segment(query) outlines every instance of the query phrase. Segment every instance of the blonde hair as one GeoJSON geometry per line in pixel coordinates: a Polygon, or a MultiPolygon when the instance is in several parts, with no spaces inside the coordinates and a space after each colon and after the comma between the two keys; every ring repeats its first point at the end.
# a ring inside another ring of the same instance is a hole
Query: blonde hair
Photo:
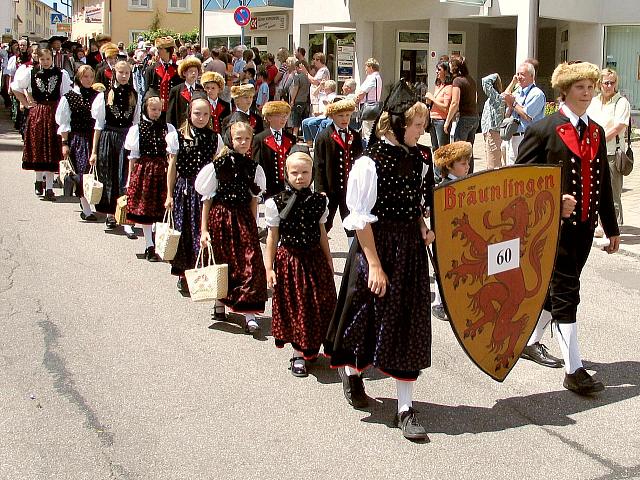
{"type": "Polygon", "coordinates": [[[618,75],[616,71],[610,68],[603,68],[600,73],[600,77],[597,84],[598,89],[601,90],[603,77],[608,76],[613,76],[616,83],[614,90],[616,93],[618,90],[618,83],[619,79],[618,75]]]}
{"type": "Polygon", "coordinates": [[[328,92],[335,92],[337,88],[337,83],[333,80],[327,80],[323,82],[323,86],[325,93],[328,92]]]}
{"type": "MultiPolygon", "coordinates": [[[[113,105],[114,95],[114,88],[118,82],[114,78],[113,83],[114,86],[109,91],[107,95],[107,99],[106,103],[109,107],[113,105]]],[[[129,96],[129,106],[137,104],[137,94],[133,88],[131,88],[129,96]]],[[[128,62],[121,60],[116,63],[113,70],[117,70],[119,68],[126,67],[131,73],[131,67],[128,62]]]]}
{"type": "Polygon", "coordinates": [[[285,167],[288,167],[290,162],[298,161],[302,161],[308,163],[311,168],[313,168],[313,160],[311,156],[301,151],[296,151],[288,156],[285,163],[285,167]]]}
{"type": "Polygon", "coordinates": [[[91,66],[87,65],[81,65],[76,72],[75,77],[75,81],[76,85],[81,86],[81,80],[82,78],[87,72],[91,72],[95,79],[95,72],[93,68],[91,66]]]}
{"type": "MultiPolygon", "coordinates": [[[[199,97],[192,100],[189,105],[187,116],[180,128],[180,133],[182,133],[183,137],[188,140],[193,140],[191,133],[191,125],[192,127],[191,118],[191,114],[193,106],[196,102],[202,101],[207,104],[207,109],[210,113],[210,106],[208,99],[199,97]]],[[[209,113],[209,118],[207,128],[213,130],[212,117],[209,113]]]]}
{"type": "MultiPolygon", "coordinates": [[[[404,112],[405,126],[411,125],[415,117],[428,117],[428,108],[423,102],[417,102],[404,112]]],[[[388,112],[384,111],[379,118],[376,130],[376,137],[381,138],[388,133],[392,131],[390,120],[390,116],[388,112]]],[[[404,139],[397,139],[398,141],[402,141],[404,139]]]]}

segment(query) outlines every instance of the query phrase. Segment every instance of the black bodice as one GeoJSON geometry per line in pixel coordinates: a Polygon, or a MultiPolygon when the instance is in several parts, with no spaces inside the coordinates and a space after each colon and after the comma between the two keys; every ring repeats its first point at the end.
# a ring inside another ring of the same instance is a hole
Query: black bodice
{"type": "Polygon", "coordinates": [[[211,162],[215,155],[218,145],[218,136],[210,129],[205,127],[201,129],[192,128],[192,140],[185,138],[181,131],[178,131],[179,149],[176,164],[177,171],[180,177],[186,178],[196,176],[207,163],[211,162]]]}
{"type": "Polygon", "coordinates": [[[94,129],[95,121],[92,117],[91,112],[91,106],[98,92],[90,88],[81,88],[80,94],[72,90],[65,95],[71,112],[70,122],[71,132],[89,132],[94,129]]]}
{"type": "Polygon", "coordinates": [[[379,218],[394,221],[406,221],[417,220],[422,215],[424,208],[424,184],[422,175],[423,165],[423,156],[417,148],[410,148],[408,152],[401,147],[392,145],[382,142],[378,142],[369,149],[366,154],[375,162],[377,173],[377,200],[371,212],[379,218]]]}
{"type": "Polygon", "coordinates": [[[255,176],[257,165],[251,158],[233,151],[213,161],[218,185],[214,198],[214,202],[223,203],[231,205],[239,205],[249,203],[252,197],[252,193],[257,195],[259,192],[259,188],[255,183],[255,176]]]}
{"type": "Polygon", "coordinates": [[[162,157],[166,156],[166,137],[168,130],[166,122],[160,121],[151,121],[145,118],[142,118],[138,126],[139,130],[139,150],[141,156],[162,157]]]}
{"type": "MultiPolygon", "coordinates": [[[[286,219],[281,219],[279,227],[280,243],[284,246],[300,248],[308,248],[318,245],[320,241],[320,227],[319,222],[327,207],[327,197],[317,192],[315,192],[297,199],[293,208],[288,214],[286,219]]],[[[280,194],[273,197],[275,203],[279,212],[283,210],[287,204],[286,195],[280,194]]]]}
{"type": "Polygon", "coordinates": [[[58,67],[52,67],[54,68],[45,69],[33,68],[31,72],[31,83],[32,95],[36,103],[51,102],[55,102],[59,101],[61,97],[60,93],[60,89],[63,77],[62,72],[58,67]]]}
{"type": "Polygon", "coordinates": [[[135,112],[137,96],[132,86],[128,85],[119,85],[104,93],[105,97],[105,125],[118,128],[128,128],[132,126],[135,112]],[[110,95],[113,95],[113,100],[111,105],[108,104],[110,95]]]}

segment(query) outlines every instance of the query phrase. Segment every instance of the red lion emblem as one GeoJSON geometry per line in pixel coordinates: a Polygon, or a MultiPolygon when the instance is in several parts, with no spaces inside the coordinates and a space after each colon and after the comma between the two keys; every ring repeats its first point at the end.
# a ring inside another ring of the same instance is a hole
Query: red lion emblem
{"type": "Polygon", "coordinates": [[[550,214],[546,223],[529,243],[530,229],[540,223],[548,212],[553,212],[557,205],[550,191],[541,191],[536,197],[534,204],[534,218],[530,223],[530,213],[525,198],[520,196],[511,201],[501,212],[501,223],[492,225],[487,211],[483,217],[483,225],[488,231],[500,229],[496,234],[491,234],[485,239],[471,226],[467,214],[453,219],[452,223],[454,227],[452,238],[459,236],[465,249],[460,262],[453,260],[452,267],[446,274],[446,278],[452,279],[455,290],[461,282],[473,284],[477,281],[481,287],[474,293],[469,294],[471,311],[478,317],[475,321],[467,318],[464,337],[474,339],[488,323],[494,325],[489,347],[491,352],[496,352],[495,360],[496,364],[495,371],[508,367],[510,359],[514,359],[514,349],[529,319],[529,315],[525,314],[516,319],[520,306],[525,299],[533,297],[538,293],[542,285],[541,258],[545,245],[547,231],[554,219],[554,215],[550,214]],[[488,276],[488,245],[517,238],[521,239],[520,256],[524,257],[528,252],[529,260],[536,274],[536,283],[531,289],[527,289],[522,268],[517,268],[488,276]]]}

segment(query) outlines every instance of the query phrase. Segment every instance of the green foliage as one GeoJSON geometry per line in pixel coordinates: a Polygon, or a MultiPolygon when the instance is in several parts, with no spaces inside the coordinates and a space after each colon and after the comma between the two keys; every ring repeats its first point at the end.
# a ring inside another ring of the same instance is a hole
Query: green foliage
{"type": "Polygon", "coordinates": [[[193,43],[197,43],[199,38],[199,29],[200,28],[196,27],[189,31],[179,33],[172,29],[168,28],[160,28],[139,33],[145,39],[143,40],[154,42],[156,38],[170,36],[175,39],[179,39],[183,44],[187,42],[193,43]]]}

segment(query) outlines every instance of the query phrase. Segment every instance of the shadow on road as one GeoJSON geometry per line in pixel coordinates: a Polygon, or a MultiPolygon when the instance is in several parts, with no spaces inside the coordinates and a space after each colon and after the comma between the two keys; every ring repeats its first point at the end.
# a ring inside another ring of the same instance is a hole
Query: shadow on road
{"type": "MultiPolygon", "coordinates": [[[[514,397],[499,400],[490,408],[467,405],[443,405],[424,402],[414,402],[414,408],[421,413],[420,417],[428,432],[455,435],[474,433],[496,432],[529,425],[548,426],[567,426],[575,423],[571,415],[630,399],[640,394],[640,362],[630,361],[623,361],[608,364],[585,362],[585,368],[597,371],[597,376],[608,387],[601,394],[591,397],[582,397],[564,390],[514,397]]],[[[370,415],[361,421],[382,424],[392,428],[397,405],[396,399],[384,398],[377,398],[370,408],[370,415]]],[[[558,384],[561,385],[562,376],[558,374],[558,384]]]]}
{"type": "Polygon", "coordinates": [[[640,244],[640,228],[633,226],[624,225],[620,227],[620,234],[621,232],[620,240],[621,244],[631,245],[635,245],[640,244]]]}

